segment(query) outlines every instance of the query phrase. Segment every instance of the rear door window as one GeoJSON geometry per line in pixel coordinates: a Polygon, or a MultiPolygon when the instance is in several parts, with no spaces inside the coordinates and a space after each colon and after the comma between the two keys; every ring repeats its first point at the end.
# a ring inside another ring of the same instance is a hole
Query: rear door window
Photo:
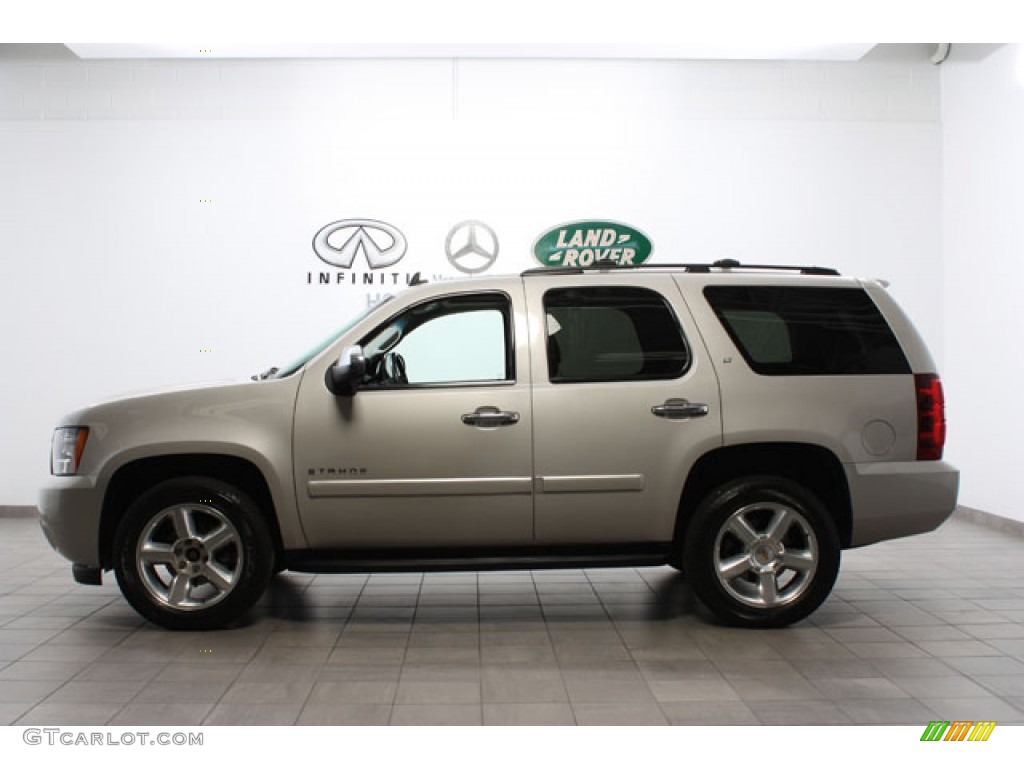
{"type": "Polygon", "coordinates": [[[783,286],[706,286],[704,295],[750,367],[760,375],[869,375],[910,373],[910,366],[897,340],[877,307],[865,291],[859,288],[842,288],[783,286]]]}
{"type": "Polygon", "coordinates": [[[547,330],[547,346],[550,381],[554,383],[570,383],[670,379],[679,377],[689,368],[690,354],[675,316],[663,297],[649,289],[630,287],[579,287],[549,290],[544,296],[547,330]]]}

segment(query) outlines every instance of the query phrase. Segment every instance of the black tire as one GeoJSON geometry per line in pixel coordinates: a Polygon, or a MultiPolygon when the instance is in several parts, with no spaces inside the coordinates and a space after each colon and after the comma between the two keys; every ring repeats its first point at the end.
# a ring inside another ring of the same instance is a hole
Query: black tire
{"type": "Polygon", "coordinates": [[[703,604],[726,624],[751,628],[785,627],[808,616],[828,598],[837,577],[840,561],[840,544],[834,520],[815,495],[797,483],[780,477],[755,476],[736,479],[714,490],[703,499],[690,522],[683,548],[683,562],[694,591],[703,604]],[[771,530],[777,520],[778,530],[771,530]]]}
{"type": "Polygon", "coordinates": [[[163,481],[141,495],[129,506],[116,531],[114,546],[114,570],[123,596],[142,616],[163,627],[176,630],[203,630],[223,627],[237,620],[261,597],[273,573],[275,558],[273,543],[267,524],[258,507],[243,491],[217,479],[194,476],[163,481]]]}

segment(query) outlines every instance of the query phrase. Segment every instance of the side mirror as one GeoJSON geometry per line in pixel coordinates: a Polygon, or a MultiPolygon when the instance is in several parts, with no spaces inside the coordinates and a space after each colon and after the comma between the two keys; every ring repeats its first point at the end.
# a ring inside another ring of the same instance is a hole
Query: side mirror
{"type": "Polygon", "coordinates": [[[366,371],[366,363],[362,348],[358,344],[345,349],[337,361],[326,370],[325,377],[325,383],[329,391],[338,396],[353,396],[357,391],[366,371]]]}

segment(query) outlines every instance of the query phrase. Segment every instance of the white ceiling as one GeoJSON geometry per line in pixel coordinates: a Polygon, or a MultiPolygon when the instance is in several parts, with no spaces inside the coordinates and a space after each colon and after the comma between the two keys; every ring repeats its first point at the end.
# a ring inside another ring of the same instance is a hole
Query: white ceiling
{"type": "Polygon", "coordinates": [[[72,52],[82,59],[239,59],[404,58],[490,58],[513,59],[519,58],[628,59],[783,60],[857,61],[874,47],[874,43],[737,44],[719,43],[698,44],[688,43],[616,44],[556,43],[423,43],[259,44],[220,44],[208,43],[186,44],[64,43],[72,52]]]}

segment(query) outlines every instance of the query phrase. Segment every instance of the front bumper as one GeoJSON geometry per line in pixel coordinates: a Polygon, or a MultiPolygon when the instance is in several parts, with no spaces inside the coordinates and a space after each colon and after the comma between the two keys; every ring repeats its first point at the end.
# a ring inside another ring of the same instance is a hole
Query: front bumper
{"type": "Polygon", "coordinates": [[[75,565],[96,568],[100,567],[99,544],[99,532],[102,498],[92,479],[86,476],[51,477],[39,493],[40,524],[49,543],[56,551],[75,565]]]}
{"type": "Polygon", "coordinates": [[[956,507],[960,472],[947,462],[914,461],[910,462],[884,462],[844,465],[850,492],[853,513],[851,546],[859,546],[879,541],[932,531],[948,519],[956,507]]]}

